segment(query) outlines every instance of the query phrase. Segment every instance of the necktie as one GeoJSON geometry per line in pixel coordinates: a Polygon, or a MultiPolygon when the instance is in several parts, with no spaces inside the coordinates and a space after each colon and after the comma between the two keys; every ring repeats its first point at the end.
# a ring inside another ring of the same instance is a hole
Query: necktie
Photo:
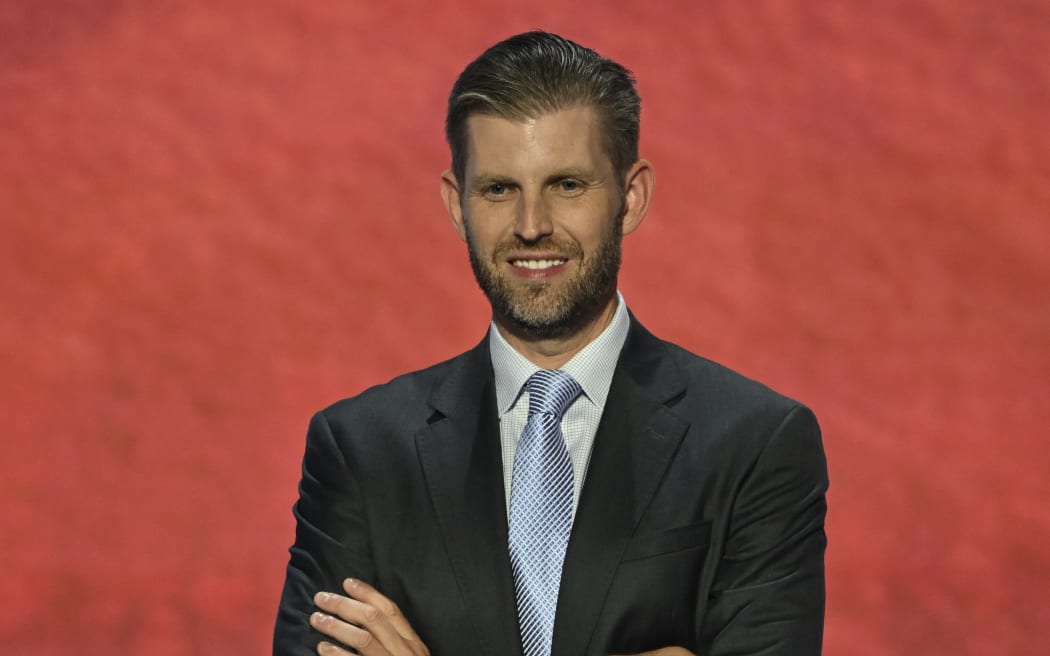
{"type": "Polygon", "coordinates": [[[514,577],[520,628],[525,656],[549,656],[562,567],[572,524],[574,487],[572,466],[560,427],[562,415],[582,391],[580,385],[568,374],[559,370],[539,370],[526,383],[529,394],[529,410],[527,422],[518,443],[513,466],[509,523],[509,547],[514,577]]]}

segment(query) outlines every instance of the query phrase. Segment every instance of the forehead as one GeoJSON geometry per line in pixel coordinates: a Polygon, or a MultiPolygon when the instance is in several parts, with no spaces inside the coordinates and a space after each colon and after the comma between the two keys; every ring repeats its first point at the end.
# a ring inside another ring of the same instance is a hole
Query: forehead
{"type": "Polygon", "coordinates": [[[544,114],[538,117],[519,120],[484,114],[471,115],[467,120],[467,174],[507,174],[543,173],[540,169],[560,168],[611,169],[611,163],[603,148],[600,117],[591,107],[574,107],[544,114]]]}

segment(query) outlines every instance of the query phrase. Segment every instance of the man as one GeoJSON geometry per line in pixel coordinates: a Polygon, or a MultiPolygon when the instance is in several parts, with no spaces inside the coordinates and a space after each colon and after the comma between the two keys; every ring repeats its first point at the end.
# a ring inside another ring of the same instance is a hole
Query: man
{"type": "Polygon", "coordinates": [[[653,169],[637,155],[639,100],[629,72],[596,53],[552,34],[533,32],[499,42],[466,68],[452,90],[446,122],[453,167],[441,176],[442,193],[453,227],[466,243],[475,277],[491,303],[493,322],[483,343],[450,361],[396,379],[317,413],[310,425],[296,514],[297,530],[276,625],[274,653],[488,655],[721,654],[819,654],[823,623],[826,467],[816,420],[807,409],[750,380],[653,337],[628,311],[616,288],[622,241],[644,219],[653,189],[653,169]]]}

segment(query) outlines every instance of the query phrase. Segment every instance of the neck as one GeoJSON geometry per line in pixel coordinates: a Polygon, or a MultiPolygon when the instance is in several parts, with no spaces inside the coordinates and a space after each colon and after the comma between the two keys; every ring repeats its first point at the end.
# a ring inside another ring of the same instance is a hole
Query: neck
{"type": "Polygon", "coordinates": [[[559,369],[575,355],[600,335],[611,322],[616,310],[618,301],[614,290],[601,310],[589,321],[582,325],[579,329],[564,337],[547,339],[530,337],[514,330],[502,317],[495,316],[494,321],[503,338],[516,350],[538,367],[545,369],[559,369]]]}

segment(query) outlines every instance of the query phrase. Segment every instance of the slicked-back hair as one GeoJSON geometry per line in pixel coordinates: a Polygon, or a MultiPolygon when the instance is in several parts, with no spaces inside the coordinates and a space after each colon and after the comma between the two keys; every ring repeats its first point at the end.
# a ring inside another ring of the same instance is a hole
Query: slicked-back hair
{"type": "Polygon", "coordinates": [[[625,173],[638,159],[640,101],[632,74],[623,66],[563,37],[542,31],[534,31],[513,36],[492,46],[467,66],[457,79],[450,94],[446,122],[446,136],[451,152],[453,174],[463,185],[467,153],[467,119],[474,114],[491,115],[517,121],[538,118],[550,112],[577,107],[592,107],[600,116],[603,145],[612,163],[622,187],[625,173]]]}

